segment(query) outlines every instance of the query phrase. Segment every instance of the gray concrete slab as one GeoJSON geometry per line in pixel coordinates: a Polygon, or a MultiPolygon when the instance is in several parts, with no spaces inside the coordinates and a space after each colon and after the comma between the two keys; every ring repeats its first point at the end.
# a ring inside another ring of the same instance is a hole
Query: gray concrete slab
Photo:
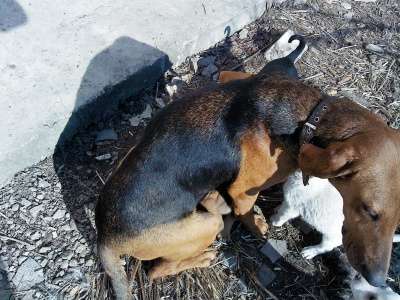
{"type": "Polygon", "coordinates": [[[153,83],[172,64],[182,62],[187,56],[205,49],[259,17],[265,10],[265,0],[189,0],[167,1],[158,0],[150,2],[146,0],[126,1],[99,0],[95,1],[64,0],[56,1],[5,0],[0,2],[0,133],[0,186],[15,172],[52,154],[55,145],[71,137],[78,127],[110,111],[120,100],[136,93],[144,87],[153,83]]]}

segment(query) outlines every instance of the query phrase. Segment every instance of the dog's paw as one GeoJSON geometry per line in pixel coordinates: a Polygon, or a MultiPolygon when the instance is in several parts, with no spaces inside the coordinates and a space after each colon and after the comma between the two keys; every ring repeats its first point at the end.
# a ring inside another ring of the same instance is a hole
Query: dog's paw
{"type": "Polygon", "coordinates": [[[254,215],[254,219],[256,227],[255,229],[255,233],[259,236],[263,237],[268,231],[269,227],[265,220],[263,216],[259,215],[254,215]]]}
{"type": "Polygon", "coordinates": [[[307,259],[311,259],[318,255],[322,253],[320,247],[318,246],[308,246],[310,247],[305,247],[301,252],[302,256],[307,259]]]}

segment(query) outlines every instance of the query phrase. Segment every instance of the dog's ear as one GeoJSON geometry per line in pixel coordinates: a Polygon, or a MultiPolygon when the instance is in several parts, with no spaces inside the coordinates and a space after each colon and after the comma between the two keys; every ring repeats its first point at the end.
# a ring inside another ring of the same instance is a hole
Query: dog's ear
{"type": "Polygon", "coordinates": [[[353,147],[351,143],[345,142],[337,142],[324,149],[311,144],[306,144],[301,147],[299,157],[299,167],[305,174],[322,178],[331,178],[348,175],[354,172],[354,162],[359,158],[354,147],[353,147]]]}
{"type": "Polygon", "coordinates": [[[245,79],[246,79],[252,76],[252,74],[247,73],[243,72],[233,71],[221,71],[218,78],[219,83],[223,84],[234,80],[245,79]]]}

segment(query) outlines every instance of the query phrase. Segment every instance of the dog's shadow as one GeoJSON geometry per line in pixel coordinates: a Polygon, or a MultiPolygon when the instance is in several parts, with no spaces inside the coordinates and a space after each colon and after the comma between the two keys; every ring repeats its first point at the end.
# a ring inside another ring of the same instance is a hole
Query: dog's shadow
{"type": "MultiPolygon", "coordinates": [[[[63,200],[72,220],[71,226],[75,228],[85,240],[90,249],[95,251],[96,235],[94,224],[94,211],[95,203],[108,174],[104,175],[99,169],[107,169],[111,171],[115,166],[109,160],[98,161],[87,153],[93,150],[95,137],[94,132],[98,130],[100,124],[107,126],[115,119],[121,118],[117,109],[127,98],[134,102],[130,105],[143,107],[143,103],[136,103],[133,96],[140,92],[144,82],[150,84],[156,82],[165,71],[172,65],[166,54],[155,48],[128,37],[119,37],[113,44],[96,55],[90,62],[82,79],[75,101],[75,109],[60,136],[54,151],[53,158],[54,168],[60,182],[63,200]],[[116,77],[121,82],[114,86],[108,86],[116,77]],[[127,73],[134,74],[126,78],[120,78],[127,73]],[[142,67],[145,60],[149,60],[146,66],[142,67]]],[[[116,156],[116,160],[120,159],[124,154],[122,149],[116,156]]],[[[117,145],[110,144],[110,148],[118,148],[117,145]]],[[[124,126],[129,128],[129,123],[124,126]]],[[[117,144],[118,140],[111,143],[117,144]]],[[[128,148],[130,140],[128,139],[128,148]]]]}
{"type": "Polygon", "coordinates": [[[8,277],[7,270],[8,268],[4,262],[0,259],[0,299],[14,299],[14,292],[10,285],[9,279],[8,277]]]}

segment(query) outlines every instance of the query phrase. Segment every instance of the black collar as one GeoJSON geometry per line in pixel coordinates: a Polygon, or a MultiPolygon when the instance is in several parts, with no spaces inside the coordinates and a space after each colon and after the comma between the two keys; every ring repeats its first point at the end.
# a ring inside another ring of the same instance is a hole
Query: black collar
{"type": "MultiPolygon", "coordinates": [[[[324,116],[328,110],[328,107],[337,99],[330,96],[324,96],[316,106],[311,113],[304,124],[300,134],[299,143],[300,147],[305,144],[310,143],[314,136],[319,124],[324,116]]],[[[303,173],[303,184],[308,186],[309,176],[303,173]]]]}

